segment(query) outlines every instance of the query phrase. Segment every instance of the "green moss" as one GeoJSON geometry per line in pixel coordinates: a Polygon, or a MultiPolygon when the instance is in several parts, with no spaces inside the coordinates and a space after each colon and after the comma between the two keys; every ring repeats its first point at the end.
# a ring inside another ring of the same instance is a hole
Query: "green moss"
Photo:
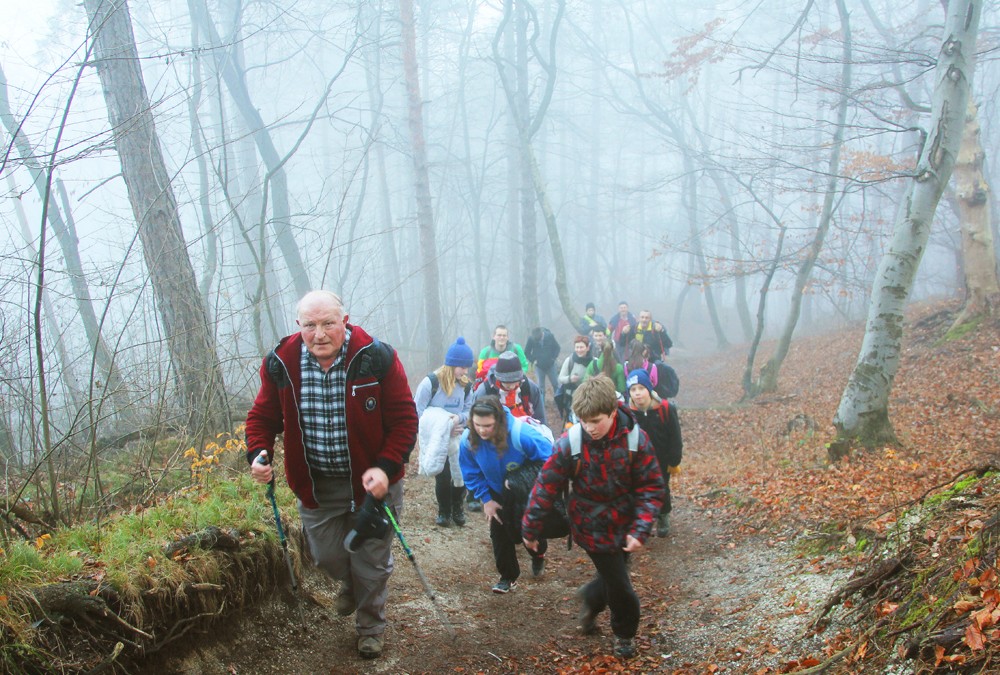
{"type": "Polygon", "coordinates": [[[982,321],[982,317],[980,316],[970,321],[951,328],[948,331],[935,345],[940,345],[950,341],[961,339],[978,328],[982,321]]]}

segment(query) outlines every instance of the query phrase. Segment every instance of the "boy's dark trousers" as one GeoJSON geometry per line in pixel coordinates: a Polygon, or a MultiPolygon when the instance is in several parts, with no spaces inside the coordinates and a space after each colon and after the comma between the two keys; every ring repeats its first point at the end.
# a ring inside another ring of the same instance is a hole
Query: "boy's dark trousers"
{"type": "MultiPolygon", "coordinates": [[[[520,573],[520,569],[517,557],[517,544],[521,543],[521,539],[514,539],[513,535],[507,525],[498,523],[493,518],[489,521],[491,541],[496,565],[501,579],[512,581],[518,580],[520,573]]],[[[532,559],[543,557],[547,549],[547,539],[540,539],[537,553],[527,549],[532,559]]],[[[497,515],[505,522],[508,515],[501,509],[497,515]]],[[[494,499],[499,502],[498,497],[494,495],[494,499]]]]}
{"type": "Polygon", "coordinates": [[[631,583],[628,570],[628,553],[618,551],[613,553],[587,552],[597,569],[598,576],[583,586],[580,592],[584,604],[596,613],[603,611],[606,607],[610,607],[612,631],[617,638],[632,638],[636,635],[640,616],[640,603],[631,583]]]}

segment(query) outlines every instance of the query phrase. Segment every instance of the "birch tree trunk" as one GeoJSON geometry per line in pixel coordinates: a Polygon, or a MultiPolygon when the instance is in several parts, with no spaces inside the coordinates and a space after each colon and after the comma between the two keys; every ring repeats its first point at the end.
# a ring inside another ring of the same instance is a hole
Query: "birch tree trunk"
{"type": "Polygon", "coordinates": [[[175,199],[160,147],[141,71],[127,1],[114,3],[109,0],[85,0],[98,75],[101,81],[115,143],[161,319],[188,427],[193,430],[216,431],[229,421],[222,375],[208,318],[183,236],[175,199]]]}
{"type": "Polygon", "coordinates": [[[996,315],[1000,307],[1000,284],[998,278],[991,219],[991,190],[983,172],[985,155],[980,139],[980,128],[977,105],[970,99],[966,115],[963,135],[954,171],[964,263],[966,295],[963,306],[952,327],[956,328],[984,316],[996,315]]]}
{"type": "Polygon", "coordinates": [[[982,0],[951,0],[948,5],[944,37],[934,75],[935,81],[929,130],[912,179],[895,218],[893,239],[879,266],[859,357],[843,394],[834,419],[841,448],[856,440],[868,448],[897,441],[888,412],[888,400],[899,365],[905,303],[927,244],[931,225],[938,203],[953,170],[961,142],[974,67],[974,59],[982,0]]]}
{"type": "Polygon", "coordinates": [[[425,365],[430,369],[444,351],[440,298],[440,280],[426,149],[424,137],[422,107],[416,55],[414,13],[412,0],[399,0],[402,29],[402,49],[408,104],[408,124],[411,138],[412,158],[414,168],[418,226],[424,285],[424,317],[426,321],[428,351],[425,365]]]}

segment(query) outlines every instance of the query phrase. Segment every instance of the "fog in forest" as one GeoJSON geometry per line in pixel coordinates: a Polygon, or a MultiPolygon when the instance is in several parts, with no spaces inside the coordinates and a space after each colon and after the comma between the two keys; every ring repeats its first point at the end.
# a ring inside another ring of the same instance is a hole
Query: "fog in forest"
{"type": "MultiPolygon", "coordinates": [[[[20,7],[0,42],[2,139],[0,301],[0,453],[20,465],[75,457],[149,429],[228,431],[241,421],[257,386],[261,357],[295,329],[295,302],[307,289],[326,288],[342,295],[352,321],[397,348],[412,380],[441,364],[447,345],[462,334],[478,353],[499,323],[522,345],[535,325],[551,328],[567,356],[586,302],[609,319],[622,299],[664,324],[675,344],[670,357],[865,322],[877,277],[927,140],[950,99],[935,74],[946,33],[946,9],[931,0],[772,0],[764,3],[642,0],[440,0],[243,2],[239,0],[40,0],[20,7]]],[[[964,296],[969,283],[963,200],[987,212],[969,238],[982,242],[996,282],[995,224],[990,219],[997,152],[997,3],[982,3],[974,65],[963,143],[978,143],[978,184],[960,187],[961,158],[937,205],[908,300],[964,296]]]]}

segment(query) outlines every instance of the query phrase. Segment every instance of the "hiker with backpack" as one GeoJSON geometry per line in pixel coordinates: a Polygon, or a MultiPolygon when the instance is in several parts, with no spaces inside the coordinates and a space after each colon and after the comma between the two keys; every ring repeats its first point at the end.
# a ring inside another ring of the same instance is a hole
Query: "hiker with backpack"
{"type": "Polygon", "coordinates": [[[541,327],[537,327],[532,330],[531,334],[524,347],[524,355],[535,370],[537,384],[544,403],[546,391],[545,380],[548,379],[554,394],[558,387],[558,373],[556,365],[556,360],[561,350],[559,343],[549,329],[541,327]]]}
{"type": "MultiPolygon", "coordinates": [[[[504,513],[501,500],[507,473],[530,461],[546,461],[551,453],[552,443],[539,432],[536,426],[511,414],[496,396],[490,395],[476,400],[471,409],[468,429],[463,433],[460,443],[459,460],[464,480],[470,492],[483,503],[483,511],[487,519],[495,562],[500,578],[491,589],[494,593],[505,594],[515,589],[520,575],[516,546],[519,542],[511,533],[504,521],[508,516],[504,513]]],[[[544,570],[547,541],[541,538],[529,552],[532,561],[531,568],[534,576],[540,576],[544,570]]]]}
{"type": "Polygon", "coordinates": [[[637,321],[634,326],[623,326],[620,335],[615,339],[619,354],[624,353],[631,340],[637,340],[647,347],[649,354],[649,359],[654,362],[660,360],[663,356],[668,354],[673,343],[662,324],[658,321],[653,322],[650,310],[641,310],[637,321]]]}
{"type": "MultiPolygon", "coordinates": [[[[507,351],[497,356],[488,372],[483,375],[480,382],[478,375],[474,393],[474,401],[490,395],[498,396],[515,417],[532,417],[545,424],[545,407],[539,388],[535,383],[526,377],[520,359],[514,351],[507,351]]],[[[482,505],[470,489],[467,495],[467,505],[470,511],[482,511],[482,505]]]]}
{"type": "Polygon", "coordinates": [[[614,384],[618,392],[624,397],[626,390],[625,383],[624,370],[622,365],[617,359],[613,348],[611,342],[605,342],[601,355],[596,358],[587,366],[586,373],[586,378],[592,378],[602,374],[609,378],[614,384]]]}
{"type": "Polygon", "coordinates": [[[285,479],[296,497],[304,535],[314,564],[342,585],[334,608],[342,617],[354,613],[358,653],[365,659],[381,655],[386,621],[387,582],[393,570],[391,533],[366,539],[353,553],[345,549],[345,540],[356,524],[355,505],[362,505],[368,493],[401,512],[405,467],[417,436],[418,419],[404,368],[394,349],[350,322],[340,297],[330,291],[310,291],[297,304],[297,323],[301,332],[285,337],[264,359],[260,369],[261,386],[246,419],[246,444],[253,480],[266,485],[274,479],[272,464],[276,435],[283,433],[285,479]]]}
{"type": "Polygon", "coordinates": [[[649,437],[654,449],[664,480],[663,503],[656,520],[656,533],[658,537],[667,537],[670,531],[670,514],[672,509],[670,489],[670,475],[679,472],[679,465],[682,459],[683,444],[677,408],[666,399],[661,399],[655,392],[648,373],[643,368],[632,370],[627,379],[629,398],[629,408],[633,413],[640,427],[649,437]]]}
{"type": "Polygon", "coordinates": [[[567,357],[563,363],[559,375],[560,387],[556,397],[556,402],[565,423],[569,421],[570,415],[572,394],[579,385],[586,377],[588,367],[593,359],[590,353],[590,339],[585,335],[577,335],[573,341],[573,349],[574,353],[567,357]]]}
{"type": "Polygon", "coordinates": [[[476,401],[490,395],[497,396],[515,417],[531,417],[544,424],[546,423],[544,403],[538,386],[527,377],[516,354],[510,350],[501,354],[486,378],[475,390],[474,397],[476,401]]]}
{"type": "Polygon", "coordinates": [[[597,631],[597,616],[606,608],[610,608],[611,627],[615,637],[614,654],[627,659],[635,655],[634,638],[639,627],[640,603],[629,577],[629,556],[640,550],[650,535],[655,517],[662,505],[663,478],[648,436],[637,426],[634,414],[620,403],[614,383],[608,377],[598,376],[584,381],[573,394],[572,409],[581,420],[556,442],[551,456],[540,471],[522,520],[522,535],[525,546],[530,550],[540,547],[539,535],[546,517],[555,507],[557,500],[568,491],[567,510],[572,538],[590,557],[596,569],[597,576],[578,590],[581,601],[580,628],[586,635],[597,631]]]}
{"type": "Polygon", "coordinates": [[[674,369],[662,361],[655,361],[650,360],[649,350],[647,346],[637,340],[633,340],[629,346],[628,359],[624,365],[626,381],[633,370],[642,369],[646,371],[653,386],[653,390],[661,399],[666,400],[676,397],[679,391],[679,379],[674,369]]]}
{"type": "Polygon", "coordinates": [[[473,399],[472,383],[467,374],[474,364],[473,351],[461,336],[447,350],[443,365],[428,375],[418,384],[414,397],[417,413],[420,419],[419,435],[420,445],[420,474],[434,476],[438,514],[434,524],[441,527],[449,527],[452,522],[463,527],[466,522],[464,504],[466,491],[458,461],[459,438],[466,426],[473,399]]]}

